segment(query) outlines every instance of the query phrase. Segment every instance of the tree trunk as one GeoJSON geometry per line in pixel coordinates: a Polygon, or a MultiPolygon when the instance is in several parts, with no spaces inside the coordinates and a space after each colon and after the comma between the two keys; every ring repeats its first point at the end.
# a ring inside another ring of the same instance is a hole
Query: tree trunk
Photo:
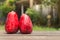
{"type": "Polygon", "coordinates": [[[33,4],[33,0],[30,0],[30,8],[32,8],[33,4]]]}
{"type": "Polygon", "coordinates": [[[58,2],[58,13],[59,23],[59,27],[60,25],[60,0],[58,2]]]}

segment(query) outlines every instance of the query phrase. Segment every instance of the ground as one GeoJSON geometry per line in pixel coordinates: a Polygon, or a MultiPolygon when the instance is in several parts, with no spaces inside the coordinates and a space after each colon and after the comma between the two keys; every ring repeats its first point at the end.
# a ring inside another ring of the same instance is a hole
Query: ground
{"type": "Polygon", "coordinates": [[[3,30],[0,30],[0,40],[60,40],[60,31],[34,31],[30,34],[20,34],[19,32],[16,34],[5,34],[7,33],[3,30]]]}

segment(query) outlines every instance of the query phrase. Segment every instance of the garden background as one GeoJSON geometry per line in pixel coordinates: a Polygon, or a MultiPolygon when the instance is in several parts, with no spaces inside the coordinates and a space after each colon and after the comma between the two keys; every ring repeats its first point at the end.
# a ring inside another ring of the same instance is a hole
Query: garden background
{"type": "Polygon", "coordinates": [[[27,15],[29,15],[32,21],[33,24],[33,29],[34,31],[56,31],[56,30],[60,30],[60,0],[33,0],[33,2],[30,2],[33,3],[31,5],[27,3],[29,3],[28,0],[25,1],[23,0],[23,1],[22,0],[0,0],[0,30],[4,30],[4,27],[5,27],[6,16],[7,17],[7,15],[10,11],[16,11],[17,10],[17,12],[21,14],[21,4],[23,4],[24,7],[22,9],[24,8],[23,12],[24,11],[24,13],[26,13],[27,15]],[[31,5],[33,4],[33,6],[31,7],[31,5]],[[19,10],[17,10],[17,7],[19,10]],[[16,6],[16,5],[18,5],[16,6]],[[29,5],[30,5],[30,6],[29,5]],[[20,9],[19,8],[20,8],[20,9]]]}

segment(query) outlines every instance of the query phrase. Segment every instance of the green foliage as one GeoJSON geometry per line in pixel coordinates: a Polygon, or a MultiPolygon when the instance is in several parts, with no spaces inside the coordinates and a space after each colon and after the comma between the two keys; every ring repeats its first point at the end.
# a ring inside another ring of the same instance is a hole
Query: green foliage
{"type": "Polygon", "coordinates": [[[29,8],[26,12],[31,18],[31,19],[33,23],[33,24],[37,24],[40,25],[40,14],[36,11],[32,9],[29,8]]]}
{"type": "Polygon", "coordinates": [[[5,26],[4,28],[4,25],[0,25],[0,30],[4,30],[5,26]]]}
{"type": "Polygon", "coordinates": [[[31,9],[29,8],[26,12],[31,18],[31,19],[33,23],[33,24],[40,25],[46,25],[47,24],[47,20],[45,16],[44,16],[39,12],[35,11],[37,10],[31,9]]]}
{"type": "Polygon", "coordinates": [[[52,0],[43,0],[42,3],[42,4],[46,5],[50,5],[51,1],[52,0]]]}
{"type": "MultiPolygon", "coordinates": [[[[60,31],[60,28],[58,29],[50,27],[47,27],[43,26],[45,27],[41,26],[34,25],[33,28],[34,31],[60,31]]],[[[0,25],[0,30],[5,30],[5,25],[0,25]]]]}
{"type": "Polygon", "coordinates": [[[13,5],[14,4],[16,0],[9,0],[10,5],[13,5]]]}
{"type": "Polygon", "coordinates": [[[3,15],[1,16],[6,16],[8,12],[12,11],[13,9],[13,7],[3,6],[1,10],[2,10],[3,15]]]}
{"type": "MultiPolygon", "coordinates": [[[[40,26],[34,25],[33,28],[34,31],[57,31],[57,29],[52,27],[40,26]]],[[[58,30],[60,30],[59,28],[58,30]]]]}
{"type": "Polygon", "coordinates": [[[52,3],[56,3],[60,0],[51,0],[52,3]]]}
{"type": "Polygon", "coordinates": [[[15,10],[15,5],[13,4],[14,2],[15,1],[9,0],[9,5],[6,4],[6,0],[0,7],[1,12],[2,10],[2,16],[6,17],[8,12],[13,11],[11,10],[15,10]]]}
{"type": "Polygon", "coordinates": [[[52,5],[52,6],[56,4],[59,0],[42,0],[42,4],[47,5],[52,5]]]}

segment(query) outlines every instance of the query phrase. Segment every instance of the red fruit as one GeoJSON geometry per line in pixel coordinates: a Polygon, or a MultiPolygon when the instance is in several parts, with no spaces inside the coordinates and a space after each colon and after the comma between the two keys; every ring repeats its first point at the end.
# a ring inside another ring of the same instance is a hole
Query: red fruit
{"type": "Polygon", "coordinates": [[[16,13],[17,12],[11,11],[13,12],[9,12],[7,16],[5,27],[6,32],[9,33],[16,33],[18,30],[18,17],[16,13]]]}
{"type": "Polygon", "coordinates": [[[20,32],[24,34],[30,34],[32,31],[32,22],[29,16],[25,14],[22,14],[20,18],[19,25],[20,32]]]}

